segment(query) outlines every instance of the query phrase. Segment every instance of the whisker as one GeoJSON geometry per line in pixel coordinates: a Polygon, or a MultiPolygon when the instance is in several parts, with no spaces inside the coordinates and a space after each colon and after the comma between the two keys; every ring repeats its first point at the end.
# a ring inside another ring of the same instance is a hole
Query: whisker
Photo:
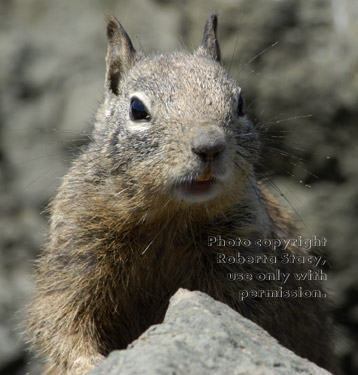
{"type": "Polygon", "coordinates": [[[277,41],[271,45],[263,50],[257,54],[252,58],[240,69],[236,75],[236,78],[240,75],[242,71],[247,68],[248,64],[249,65],[259,57],[271,49],[278,45],[279,42],[277,41]]]}
{"type": "Polygon", "coordinates": [[[238,33],[236,39],[235,44],[231,58],[231,59],[228,69],[228,74],[230,74],[231,67],[233,62],[234,57],[236,53],[237,46],[239,37],[239,35],[238,33]]]}
{"type": "Polygon", "coordinates": [[[308,229],[304,221],[301,216],[295,208],[290,201],[283,193],[279,187],[273,182],[271,178],[270,178],[266,175],[263,174],[263,177],[277,192],[287,203],[293,211],[299,220],[304,226],[307,231],[308,231],[308,229]]]}

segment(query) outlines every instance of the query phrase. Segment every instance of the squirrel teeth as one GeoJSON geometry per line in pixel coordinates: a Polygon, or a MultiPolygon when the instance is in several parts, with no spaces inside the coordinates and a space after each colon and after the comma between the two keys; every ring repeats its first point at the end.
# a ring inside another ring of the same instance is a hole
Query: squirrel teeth
{"type": "Polygon", "coordinates": [[[210,169],[208,170],[201,176],[196,180],[199,182],[203,182],[208,181],[211,177],[211,173],[210,169]]]}

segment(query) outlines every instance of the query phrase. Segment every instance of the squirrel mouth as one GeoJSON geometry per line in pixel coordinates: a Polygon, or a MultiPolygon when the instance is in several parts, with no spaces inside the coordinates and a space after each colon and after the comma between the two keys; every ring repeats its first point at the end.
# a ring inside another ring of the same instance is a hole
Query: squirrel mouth
{"type": "Polygon", "coordinates": [[[182,191],[185,197],[191,200],[199,200],[197,201],[209,199],[212,195],[218,183],[217,179],[212,176],[210,169],[209,169],[197,178],[193,178],[185,182],[182,186],[182,191]]]}
{"type": "Polygon", "coordinates": [[[210,178],[206,180],[199,180],[201,179],[194,180],[189,183],[185,185],[185,189],[189,194],[196,195],[206,194],[210,192],[216,183],[215,179],[211,178],[210,178]]]}

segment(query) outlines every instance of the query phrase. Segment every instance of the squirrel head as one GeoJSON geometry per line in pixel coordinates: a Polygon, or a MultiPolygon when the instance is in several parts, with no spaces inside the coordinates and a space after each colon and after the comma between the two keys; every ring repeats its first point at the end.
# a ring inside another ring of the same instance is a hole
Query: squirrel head
{"type": "Polygon", "coordinates": [[[128,35],[117,19],[111,16],[107,25],[108,51],[106,61],[105,99],[98,116],[95,132],[95,140],[104,147],[102,151],[109,160],[111,167],[111,177],[120,190],[126,183],[129,190],[147,202],[173,202],[189,206],[219,202],[233,204],[229,197],[237,200],[237,196],[253,176],[253,166],[259,155],[260,145],[257,128],[246,118],[241,88],[230,78],[220,62],[220,50],[217,38],[217,14],[211,14],[206,22],[202,42],[194,53],[178,52],[148,56],[136,51],[128,35]]]}

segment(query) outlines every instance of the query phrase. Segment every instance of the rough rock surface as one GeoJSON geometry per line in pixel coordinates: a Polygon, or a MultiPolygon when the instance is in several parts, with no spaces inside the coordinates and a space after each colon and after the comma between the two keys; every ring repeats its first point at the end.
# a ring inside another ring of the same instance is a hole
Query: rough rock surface
{"type": "Polygon", "coordinates": [[[300,357],[283,347],[265,331],[254,323],[246,319],[223,303],[216,301],[204,293],[198,292],[190,292],[181,288],[172,298],[163,323],[159,325],[152,326],[125,350],[112,352],[106,360],[89,374],[94,375],[156,375],[160,374],[193,375],[201,374],[264,375],[285,375],[289,374],[322,375],[331,374],[307,360],[300,357]]]}
{"type": "Polygon", "coordinates": [[[248,117],[270,131],[264,138],[267,142],[260,170],[271,177],[266,183],[279,195],[284,193],[283,204],[294,209],[294,214],[307,230],[307,235],[325,236],[329,242],[322,250],[329,259],[327,287],[332,291],[336,304],[335,315],[340,331],[337,349],[345,374],[358,374],[358,277],[358,233],[357,228],[358,206],[358,154],[357,141],[358,95],[357,0],[185,0],[181,1],[157,0],[50,1],[42,0],[1,0],[0,5],[0,320],[0,375],[39,374],[35,360],[31,361],[18,327],[23,320],[25,302],[31,294],[33,286],[31,277],[33,262],[44,244],[48,218],[43,211],[56,189],[78,147],[86,142],[92,116],[102,95],[106,46],[104,13],[115,13],[131,35],[136,48],[149,52],[157,50],[168,51],[185,46],[191,51],[198,45],[206,17],[214,8],[219,10],[219,35],[224,63],[242,87],[246,101],[248,117]]]}

